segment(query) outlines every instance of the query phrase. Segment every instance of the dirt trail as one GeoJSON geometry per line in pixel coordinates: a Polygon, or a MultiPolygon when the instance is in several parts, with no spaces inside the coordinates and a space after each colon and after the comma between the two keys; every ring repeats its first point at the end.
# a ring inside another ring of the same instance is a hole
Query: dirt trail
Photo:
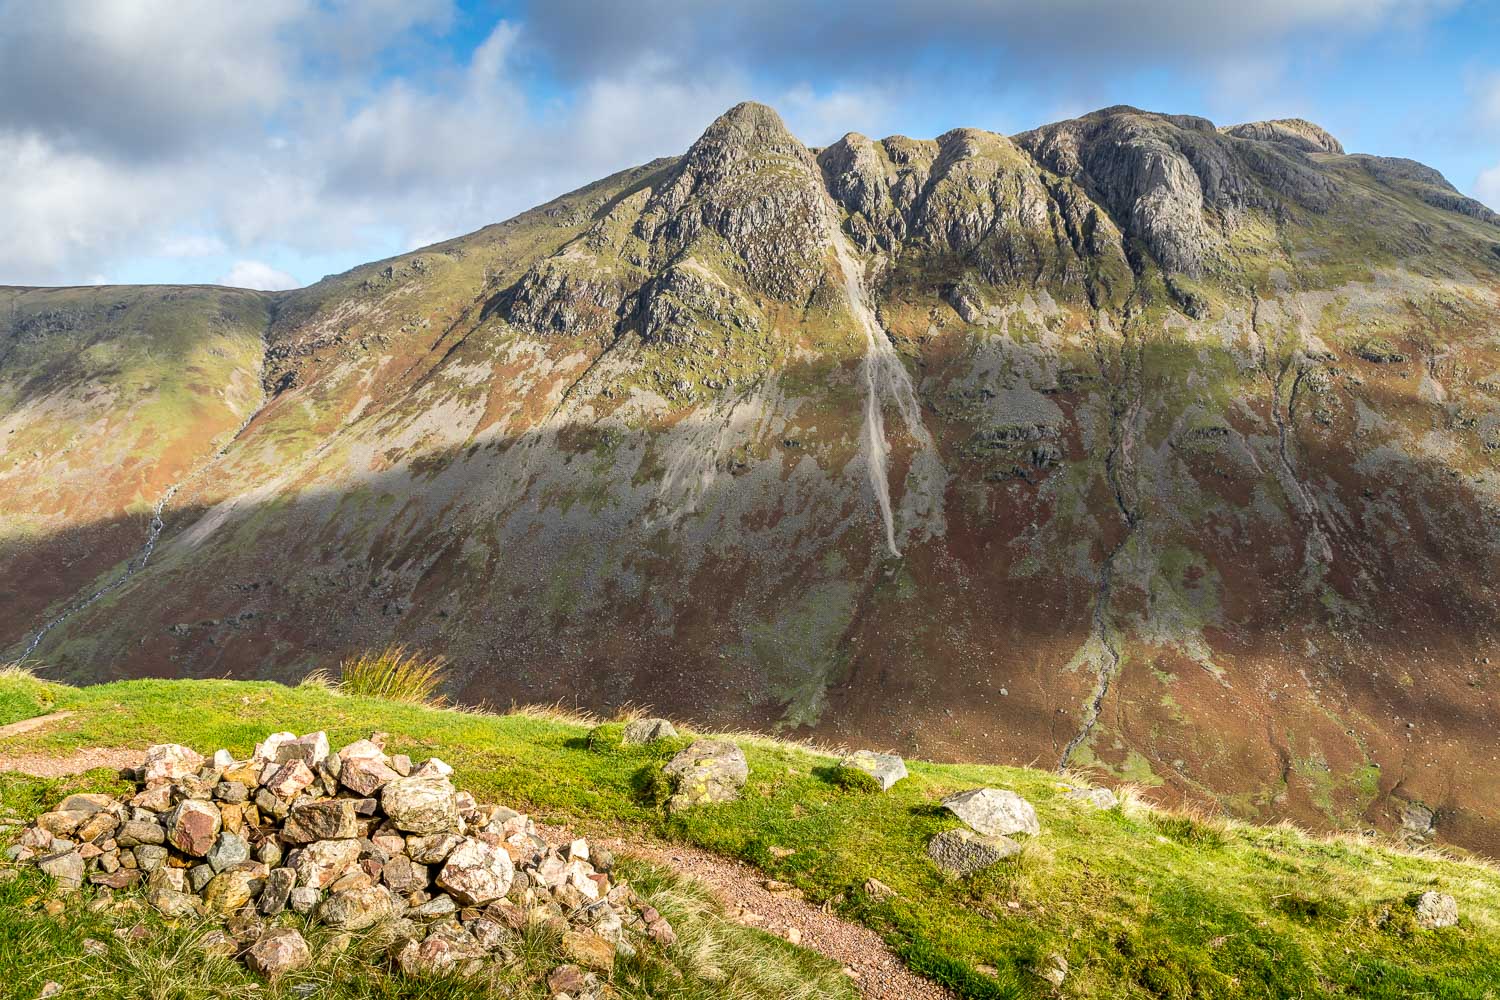
{"type": "Polygon", "coordinates": [[[0,772],[17,772],[35,777],[55,778],[79,774],[99,768],[121,769],[138,765],[143,752],[138,748],[88,748],[79,750],[65,757],[33,753],[9,754],[0,753],[0,772]]]}
{"type": "MultiPolygon", "coordinates": [[[[831,914],[800,898],[800,894],[768,891],[764,874],[746,864],[683,845],[642,842],[600,837],[589,839],[620,855],[627,855],[666,867],[708,886],[726,907],[732,918],[787,939],[794,928],[800,938],[799,944],[842,964],[866,1000],[948,1000],[954,994],[910,971],[873,930],[831,914]]],[[[546,836],[565,839],[573,835],[565,827],[547,827],[546,836]]]]}

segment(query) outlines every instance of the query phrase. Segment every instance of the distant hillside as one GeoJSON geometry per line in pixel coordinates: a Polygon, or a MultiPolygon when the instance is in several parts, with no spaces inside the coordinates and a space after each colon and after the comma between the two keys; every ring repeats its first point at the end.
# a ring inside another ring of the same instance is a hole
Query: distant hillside
{"type": "Polygon", "coordinates": [[[931,140],[849,136],[820,151],[799,143],[769,108],[747,104],[729,110],[683,156],[624,171],[497,226],[279,295],[200,288],[0,289],[0,638],[49,676],[79,682],[146,676],[295,679],[346,654],[398,641],[449,657],[464,702],[644,703],[707,723],[858,741],[930,758],[1089,768],[1252,819],[1383,829],[1500,851],[1500,791],[1493,735],[1500,723],[1500,338],[1500,223],[1421,164],[1352,154],[1316,125],[1295,119],[1218,128],[1206,120],[1116,107],[1011,137],[964,128],[931,140]]]}

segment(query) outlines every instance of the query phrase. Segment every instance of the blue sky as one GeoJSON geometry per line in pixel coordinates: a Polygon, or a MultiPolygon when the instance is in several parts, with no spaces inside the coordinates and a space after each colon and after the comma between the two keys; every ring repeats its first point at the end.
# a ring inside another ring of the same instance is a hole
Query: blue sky
{"type": "Polygon", "coordinates": [[[1500,209],[1500,4],[1446,0],[1155,0],[1053,0],[927,0],[923,3],[653,0],[500,3],[453,0],[198,0],[0,0],[0,220],[0,283],[215,282],[286,288],[502,219],[616,169],[683,150],[717,114],[743,98],[772,104],[806,143],[824,145],[848,131],[929,137],[961,125],[1010,133],[1116,103],[1205,116],[1220,124],[1292,115],[1317,121],[1354,151],[1415,158],[1439,168],[1458,188],[1500,209]]]}

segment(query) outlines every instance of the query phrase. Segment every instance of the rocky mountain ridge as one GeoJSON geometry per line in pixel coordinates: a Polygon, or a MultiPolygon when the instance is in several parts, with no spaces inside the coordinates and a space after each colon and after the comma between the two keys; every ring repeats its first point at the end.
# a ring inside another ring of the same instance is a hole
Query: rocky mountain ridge
{"type": "Polygon", "coordinates": [[[1345,153],[1335,138],[1299,119],[1218,128],[1204,119],[1112,108],[1010,137],[963,128],[931,140],[847,136],[823,150],[804,147],[767,107],[736,106],[683,155],[625,171],[495,227],[280,295],[201,289],[13,290],[0,355],[0,504],[11,525],[0,538],[10,653],[55,621],[32,654],[48,671],[73,680],[149,674],[289,676],[369,646],[402,640],[449,656],[466,700],[641,702],[708,720],[849,739],[897,734],[909,754],[1085,766],[1253,817],[1397,828],[1493,847],[1500,800],[1463,776],[1494,764],[1496,587],[1488,568],[1500,543],[1500,220],[1420,164],[1345,153]],[[150,563],[132,570],[161,497],[170,496],[150,563]]]}

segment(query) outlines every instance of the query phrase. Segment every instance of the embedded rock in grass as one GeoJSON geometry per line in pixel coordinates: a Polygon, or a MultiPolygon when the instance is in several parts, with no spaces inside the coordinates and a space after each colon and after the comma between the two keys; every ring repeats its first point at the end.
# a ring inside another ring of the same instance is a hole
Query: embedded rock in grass
{"type": "Polygon", "coordinates": [[[1424,837],[1432,833],[1435,825],[1435,816],[1433,811],[1422,803],[1414,802],[1407,802],[1400,807],[1399,818],[1402,831],[1407,834],[1418,837],[1424,837]]]}
{"type": "Polygon", "coordinates": [[[934,836],[929,843],[927,851],[929,857],[943,869],[958,876],[966,876],[987,868],[1019,852],[1022,846],[1005,836],[986,836],[960,829],[944,831],[934,836]]]}
{"type": "Polygon", "coordinates": [[[977,832],[990,836],[1008,836],[1016,834],[1039,835],[1040,827],[1036,813],[1032,805],[1016,793],[1007,789],[984,788],[951,795],[942,800],[942,804],[977,832]]]}
{"type": "Polygon", "coordinates": [[[331,893],[317,908],[316,913],[319,920],[331,927],[351,931],[365,930],[395,915],[395,905],[389,890],[383,886],[363,886],[365,887],[331,893]]]}
{"type": "Polygon", "coordinates": [[[841,760],[840,766],[864,772],[878,783],[882,791],[889,790],[894,784],[908,776],[907,769],[902,758],[896,755],[864,750],[859,750],[841,760]]]}
{"type": "Polygon", "coordinates": [[[748,766],[743,753],[737,745],[727,740],[698,740],[672,758],[663,770],[674,791],[666,804],[670,812],[702,804],[736,801],[748,778],[748,766]]]}
{"type": "Polygon", "coordinates": [[[1105,788],[1070,788],[1065,795],[1066,799],[1084,804],[1100,810],[1106,810],[1111,809],[1118,805],[1118,799],[1114,792],[1105,788]]]}
{"type": "Polygon", "coordinates": [[[283,826],[282,836],[288,843],[301,844],[324,840],[343,840],[358,837],[358,826],[355,801],[346,799],[335,799],[301,804],[292,808],[283,826]]]}
{"type": "Polygon", "coordinates": [[[296,872],[298,885],[318,889],[326,887],[359,864],[360,844],[356,839],[344,840],[327,840],[313,843],[298,853],[291,866],[296,872]]]}
{"type": "Polygon", "coordinates": [[[569,931],[564,934],[562,940],[562,951],[564,956],[579,965],[606,973],[612,970],[617,947],[611,942],[596,934],[586,931],[569,931]]]}
{"type": "Polygon", "coordinates": [[[82,818],[79,814],[56,811],[40,814],[35,821],[36,827],[46,831],[56,837],[71,837],[81,823],[82,818]]]}
{"type": "Polygon", "coordinates": [[[246,959],[251,968],[267,978],[275,979],[284,974],[305,967],[311,963],[311,955],[308,945],[300,933],[291,928],[280,928],[263,935],[249,950],[246,959]]]}
{"type": "Polygon", "coordinates": [[[621,739],[622,745],[646,745],[662,740],[678,738],[678,732],[670,721],[662,718],[635,719],[625,725],[621,739]]]}
{"type": "Polygon", "coordinates": [[[509,890],[514,878],[514,867],[508,852],[478,840],[466,839],[449,855],[436,879],[438,885],[450,893],[460,902],[470,906],[479,906],[504,897],[509,890]]]}
{"type": "Polygon", "coordinates": [[[427,834],[459,831],[459,821],[454,788],[447,776],[433,774],[394,779],[384,786],[381,793],[381,805],[387,816],[398,829],[408,833],[427,834]]]}
{"type": "Polygon", "coordinates": [[[193,857],[205,857],[213,847],[220,832],[222,819],[219,810],[211,803],[196,799],[184,799],[166,819],[166,839],[171,846],[193,857]]]}
{"type": "Polygon", "coordinates": [[[149,786],[172,781],[195,775],[204,763],[204,757],[187,747],[176,744],[151,745],[147,750],[142,775],[143,782],[149,786]]]}
{"type": "Polygon", "coordinates": [[[149,890],[146,895],[146,902],[164,917],[170,920],[196,917],[201,915],[203,906],[198,897],[189,893],[165,887],[157,887],[149,890]]]}
{"type": "Polygon", "coordinates": [[[35,863],[45,873],[55,879],[60,887],[66,889],[77,889],[82,886],[85,870],[84,859],[75,851],[70,850],[41,857],[35,863]]]}
{"type": "Polygon", "coordinates": [[[1457,903],[1453,896],[1433,891],[1427,891],[1420,894],[1413,903],[1418,925],[1426,929],[1436,929],[1454,926],[1458,923],[1457,903]]]}

